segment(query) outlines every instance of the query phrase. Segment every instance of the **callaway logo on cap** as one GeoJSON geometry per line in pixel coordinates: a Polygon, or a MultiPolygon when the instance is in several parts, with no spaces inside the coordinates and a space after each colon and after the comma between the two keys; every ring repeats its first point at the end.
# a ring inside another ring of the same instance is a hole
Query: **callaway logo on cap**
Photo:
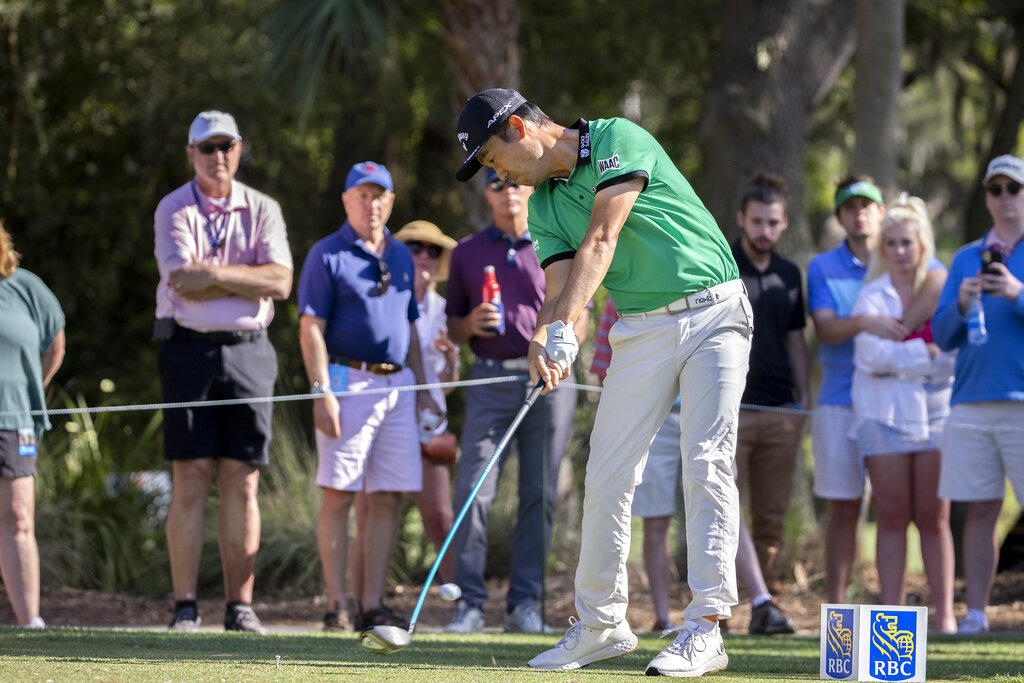
{"type": "Polygon", "coordinates": [[[496,88],[480,92],[468,100],[458,119],[457,128],[457,137],[462,147],[469,155],[456,174],[457,181],[465,181],[472,177],[482,166],[475,156],[491,136],[496,128],[505,121],[521,105],[527,101],[517,90],[496,88]]]}

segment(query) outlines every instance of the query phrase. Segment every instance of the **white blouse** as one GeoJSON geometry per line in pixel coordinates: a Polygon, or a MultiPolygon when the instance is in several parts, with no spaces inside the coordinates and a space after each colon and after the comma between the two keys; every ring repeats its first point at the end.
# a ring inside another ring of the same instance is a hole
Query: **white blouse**
{"type": "MultiPolygon", "coordinates": [[[[854,431],[866,420],[878,421],[917,439],[927,439],[929,417],[948,412],[955,354],[943,353],[932,360],[925,341],[919,338],[903,341],[888,340],[867,332],[862,332],[855,336],[854,371],[852,390],[853,407],[857,419],[854,431]]],[[[850,315],[882,315],[900,319],[903,315],[902,302],[892,283],[888,273],[864,285],[850,315]]]]}

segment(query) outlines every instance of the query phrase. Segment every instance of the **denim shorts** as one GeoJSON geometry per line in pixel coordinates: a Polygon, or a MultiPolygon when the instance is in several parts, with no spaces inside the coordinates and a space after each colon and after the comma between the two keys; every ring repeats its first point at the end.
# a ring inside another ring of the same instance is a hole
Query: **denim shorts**
{"type": "Polygon", "coordinates": [[[928,427],[928,436],[924,439],[920,439],[876,420],[865,420],[858,429],[857,440],[858,448],[862,456],[886,455],[919,452],[931,450],[938,450],[941,444],[945,416],[930,419],[928,427]]]}

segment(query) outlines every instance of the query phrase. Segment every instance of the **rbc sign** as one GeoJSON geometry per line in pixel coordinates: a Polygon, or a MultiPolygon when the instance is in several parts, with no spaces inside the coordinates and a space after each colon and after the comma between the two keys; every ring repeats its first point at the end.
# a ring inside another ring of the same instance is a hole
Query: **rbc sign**
{"type": "Polygon", "coordinates": [[[927,619],[927,607],[825,604],[821,608],[820,679],[826,680],[873,681],[924,681],[926,673],[927,619]]]}

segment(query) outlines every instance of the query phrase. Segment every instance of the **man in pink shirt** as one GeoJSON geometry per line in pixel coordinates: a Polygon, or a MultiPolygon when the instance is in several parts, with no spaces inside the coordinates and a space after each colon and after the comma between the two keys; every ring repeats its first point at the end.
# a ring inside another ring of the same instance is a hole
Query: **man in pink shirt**
{"type": "MultiPolygon", "coordinates": [[[[171,402],[271,397],[277,372],[276,354],[265,333],[274,313],[273,299],[286,299],[292,286],[292,261],[280,206],[275,200],[235,180],[243,146],[233,116],[217,111],[201,112],[189,127],[187,154],[195,172],[194,179],[162,198],[155,212],[155,253],[161,277],[156,294],[155,340],[164,341],[158,359],[164,401],[171,402]]],[[[218,534],[226,596],[225,629],[266,633],[251,607],[255,560],[260,538],[260,518],[257,502],[259,466],[267,464],[273,404],[262,402],[220,407],[170,409],[164,412],[165,458],[172,462],[173,494],[166,529],[176,605],[171,630],[196,631],[201,622],[196,605],[198,571],[202,545],[204,501],[215,472],[220,500],[218,534]]]]}

